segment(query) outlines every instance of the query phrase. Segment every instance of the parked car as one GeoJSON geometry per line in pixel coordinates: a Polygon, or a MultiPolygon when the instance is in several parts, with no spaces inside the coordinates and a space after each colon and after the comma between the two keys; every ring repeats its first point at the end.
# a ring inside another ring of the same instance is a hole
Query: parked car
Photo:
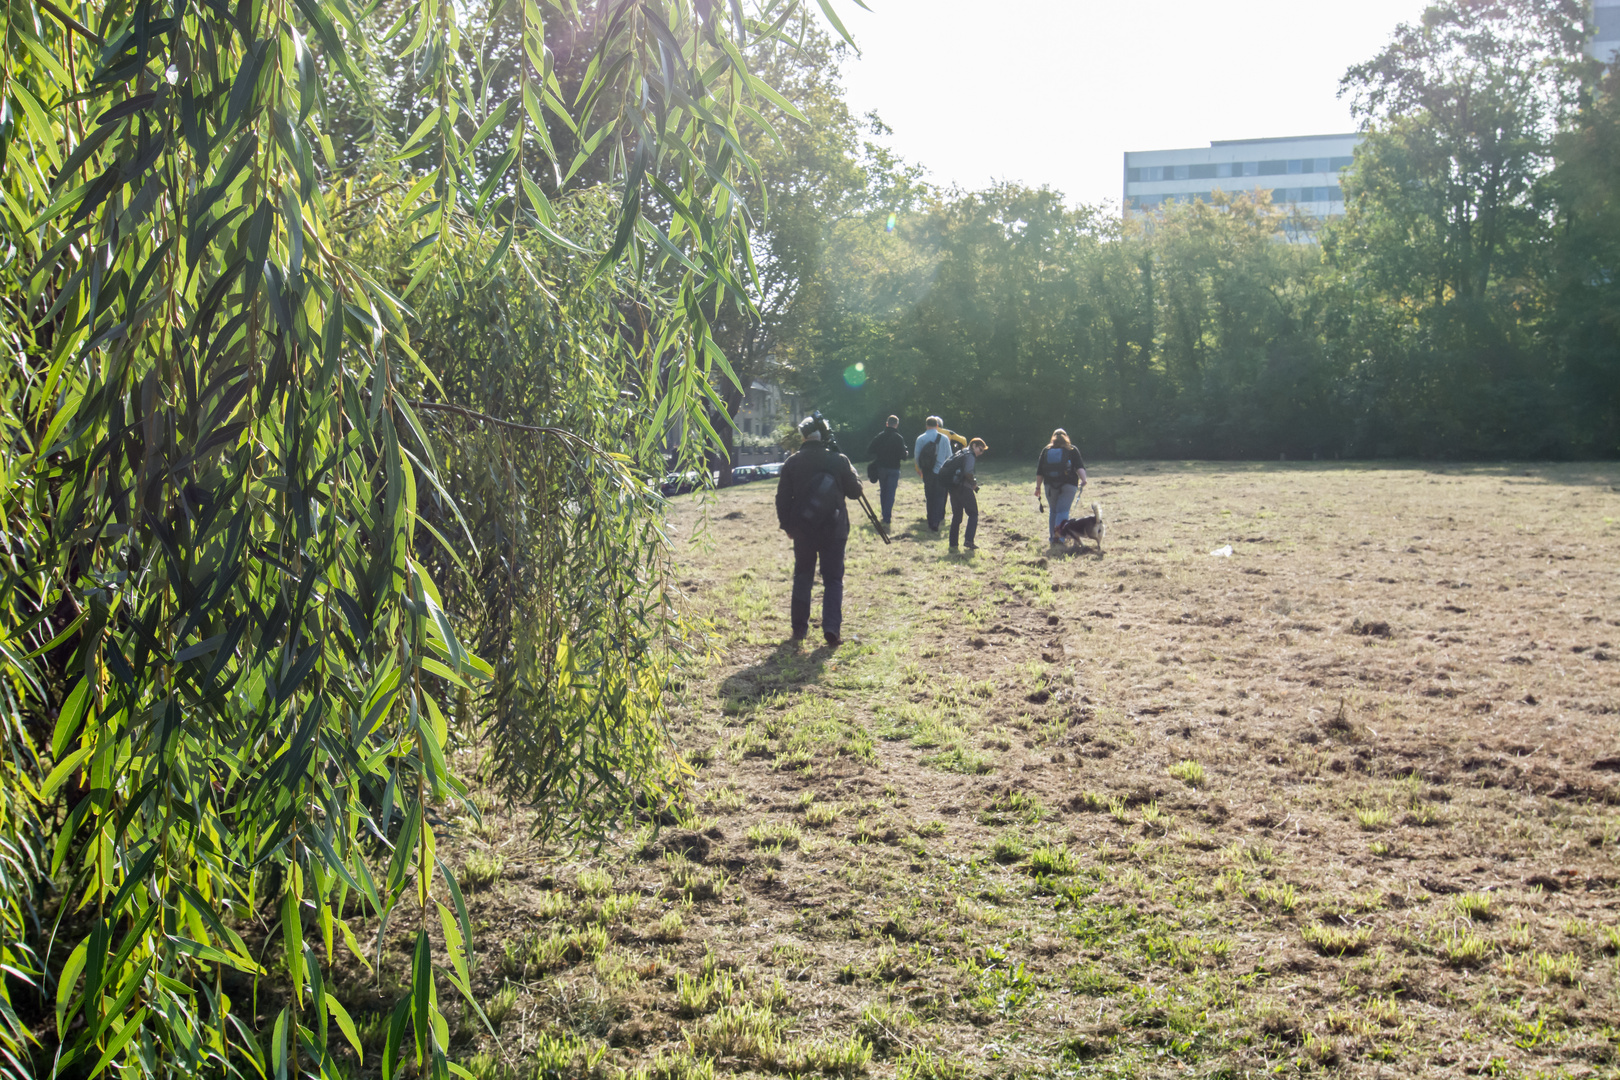
{"type": "Polygon", "coordinates": [[[699,475],[695,470],[682,473],[671,473],[664,476],[659,486],[660,492],[666,496],[671,496],[691,492],[699,486],[699,475]]]}
{"type": "Polygon", "coordinates": [[[783,463],[777,462],[756,466],[759,478],[774,478],[779,476],[783,463]]]}
{"type": "Polygon", "coordinates": [[[759,466],[744,465],[736,467],[732,470],[733,483],[747,483],[760,478],[759,466]]]}

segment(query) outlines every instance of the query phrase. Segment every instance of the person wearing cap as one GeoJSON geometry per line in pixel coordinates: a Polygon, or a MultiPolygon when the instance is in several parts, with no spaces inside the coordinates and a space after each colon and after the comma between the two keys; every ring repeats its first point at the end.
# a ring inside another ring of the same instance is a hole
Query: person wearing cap
{"type": "Polygon", "coordinates": [[[885,530],[890,526],[897,487],[900,476],[900,463],[911,454],[908,443],[898,431],[899,417],[890,414],[883,430],[871,440],[867,453],[872,463],[871,477],[879,484],[881,517],[885,530]]]}
{"type": "Polygon", "coordinates": [[[862,498],[863,490],[850,459],[827,445],[830,430],[819,412],[798,424],[804,444],[782,465],[776,495],[776,508],[780,526],[794,542],[794,572],[790,606],[792,640],[802,640],[808,635],[812,593],[818,560],[823,583],[822,632],[828,646],[841,643],[842,603],[845,552],[850,526],[845,500],[862,498]]]}
{"type": "Polygon", "coordinates": [[[965,536],[961,539],[965,548],[971,550],[977,548],[974,542],[978,520],[978,509],[976,495],[978,484],[975,475],[975,461],[989,449],[982,438],[974,438],[969,441],[967,450],[958,454],[962,459],[961,475],[949,489],[949,497],[952,513],[952,519],[949,537],[949,547],[952,552],[958,550],[959,530],[965,516],[967,522],[965,536]]]}

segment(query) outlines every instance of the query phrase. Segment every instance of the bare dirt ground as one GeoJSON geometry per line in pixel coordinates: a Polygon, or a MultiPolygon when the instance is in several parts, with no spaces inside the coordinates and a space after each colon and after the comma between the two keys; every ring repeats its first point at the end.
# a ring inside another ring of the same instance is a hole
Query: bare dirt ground
{"type": "Polygon", "coordinates": [[[499,1042],[463,1023],[464,1064],[476,1075],[607,1075],[1122,1076],[1618,1076],[1620,1061],[1620,469],[1600,466],[1394,467],[1129,463],[1097,469],[1082,502],[1100,501],[1109,527],[1104,554],[1050,554],[1025,471],[986,474],[978,551],[955,557],[923,526],[918,482],[902,483],[891,548],[862,525],[850,539],[843,646],[786,643],[791,551],[774,520],[771,483],[676,502],[679,583],[708,630],[711,656],[673,698],[673,733],[697,780],[663,828],[621,837],[596,857],[561,857],[534,846],[498,807],[459,849],[499,1042]]]}

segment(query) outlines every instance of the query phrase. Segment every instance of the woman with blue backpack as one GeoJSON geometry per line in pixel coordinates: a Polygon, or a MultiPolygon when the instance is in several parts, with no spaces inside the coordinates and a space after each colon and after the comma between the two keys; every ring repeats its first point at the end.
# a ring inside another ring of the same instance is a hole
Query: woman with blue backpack
{"type": "Polygon", "coordinates": [[[1049,544],[1056,544],[1058,526],[1069,517],[1070,509],[1078,493],[1087,483],[1086,465],[1080,453],[1073,445],[1064,429],[1058,427],[1052,434],[1048,447],[1041,452],[1037,460],[1037,480],[1035,491],[1039,506],[1043,485],[1049,509],[1049,544]]]}

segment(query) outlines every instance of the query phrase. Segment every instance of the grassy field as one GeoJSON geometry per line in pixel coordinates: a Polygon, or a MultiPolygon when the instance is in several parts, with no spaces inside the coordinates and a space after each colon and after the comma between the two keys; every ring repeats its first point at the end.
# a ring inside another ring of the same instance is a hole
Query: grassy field
{"type": "Polygon", "coordinates": [[[1097,469],[1084,501],[1100,500],[1110,529],[1103,554],[1049,554],[1026,472],[986,472],[978,551],[954,557],[922,526],[920,485],[902,483],[892,547],[861,526],[850,539],[843,646],[785,643],[791,555],[763,483],[675,503],[679,583],[709,632],[710,657],[675,694],[673,732],[698,780],[663,829],[622,836],[596,857],[559,856],[535,846],[499,806],[460,839],[459,857],[479,932],[479,973],[500,1037],[462,1023],[463,1064],[478,1076],[836,1075],[919,1078],[1090,1076],[1618,1076],[1620,1064],[1620,469],[1587,466],[1403,467],[1139,464],[1097,469]]]}

